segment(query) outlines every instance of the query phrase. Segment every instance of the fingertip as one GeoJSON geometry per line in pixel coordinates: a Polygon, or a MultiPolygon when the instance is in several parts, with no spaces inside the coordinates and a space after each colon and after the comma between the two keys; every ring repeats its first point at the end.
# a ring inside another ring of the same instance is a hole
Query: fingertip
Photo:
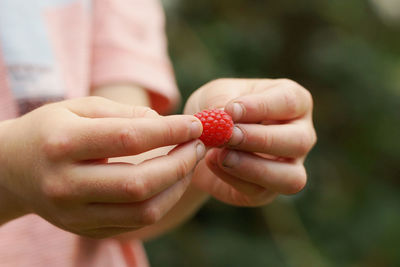
{"type": "Polygon", "coordinates": [[[233,121],[238,121],[242,118],[245,111],[245,107],[244,107],[243,103],[237,101],[229,103],[225,108],[225,111],[232,117],[233,121]]]}
{"type": "Polygon", "coordinates": [[[224,156],[222,161],[221,163],[224,168],[225,168],[231,169],[236,168],[234,167],[238,165],[240,159],[239,154],[239,153],[233,150],[229,150],[224,156]]]}
{"type": "Polygon", "coordinates": [[[193,116],[193,118],[191,122],[191,135],[193,138],[197,138],[201,136],[203,129],[202,123],[201,123],[199,119],[193,116]]]}
{"type": "Polygon", "coordinates": [[[230,139],[228,143],[229,146],[235,146],[239,145],[243,142],[244,138],[244,135],[243,130],[236,126],[233,129],[231,138],[230,139]]]}
{"type": "Polygon", "coordinates": [[[221,169],[222,164],[223,160],[228,152],[228,149],[222,148],[212,148],[214,149],[210,149],[209,153],[207,153],[207,161],[208,163],[213,165],[214,168],[218,168],[221,169]]]}
{"type": "Polygon", "coordinates": [[[204,158],[204,157],[206,153],[205,145],[200,141],[198,141],[198,143],[196,145],[196,149],[197,161],[199,161],[204,158]]]}
{"type": "Polygon", "coordinates": [[[217,158],[218,166],[222,167],[224,169],[233,169],[239,164],[240,156],[239,152],[235,150],[223,148],[218,154],[217,158]]]}
{"type": "Polygon", "coordinates": [[[221,149],[216,148],[212,148],[208,150],[206,156],[205,155],[205,160],[207,164],[210,168],[213,166],[217,166],[218,162],[218,154],[221,149]]]}
{"type": "Polygon", "coordinates": [[[199,140],[194,140],[183,143],[182,143],[176,146],[171,150],[169,151],[168,155],[172,156],[178,153],[184,160],[189,161],[193,164],[193,167],[206,156],[206,148],[204,144],[199,140]]]}
{"type": "Polygon", "coordinates": [[[203,130],[203,126],[201,122],[196,116],[192,115],[188,115],[184,114],[186,115],[174,115],[170,116],[179,119],[184,120],[189,123],[190,123],[191,135],[191,137],[196,138],[200,136],[203,130]]]}
{"type": "Polygon", "coordinates": [[[215,159],[216,163],[218,166],[222,166],[222,161],[223,163],[224,159],[228,153],[230,151],[227,149],[223,148],[221,149],[215,153],[215,159]]]}
{"type": "Polygon", "coordinates": [[[174,144],[184,143],[185,142],[199,138],[202,135],[203,127],[199,119],[194,116],[190,115],[173,115],[169,116],[165,116],[160,119],[165,122],[167,127],[162,127],[163,125],[157,126],[160,130],[160,131],[164,132],[164,135],[168,141],[174,144]]]}

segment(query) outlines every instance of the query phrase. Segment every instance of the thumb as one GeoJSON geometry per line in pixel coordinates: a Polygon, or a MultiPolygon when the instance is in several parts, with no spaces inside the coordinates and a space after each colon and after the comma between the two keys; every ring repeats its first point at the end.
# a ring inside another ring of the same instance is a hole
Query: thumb
{"type": "Polygon", "coordinates": [[[133,106],[119,103],[102,97],[93,96],[91,97],[87,97],[64,101],[64,105],[72,112],[79,116],[89,118],[134,118],[145,117],[150,118],[159,117],[159,114],[155,111],[148,107],[142,106],[133,106]]]}

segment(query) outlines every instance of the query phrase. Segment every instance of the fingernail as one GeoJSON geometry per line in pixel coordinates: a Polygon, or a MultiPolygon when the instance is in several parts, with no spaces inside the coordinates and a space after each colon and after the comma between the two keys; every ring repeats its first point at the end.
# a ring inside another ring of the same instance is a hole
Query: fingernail
{"type": "Polygon", "coordinates": [[[199,137],[201,135],[202,129],[202,125],[200,121],[196,120],[197,121],[193,121],[191,125],[191,132],[192,136],[199,137]]]}
{"type": "Polygon", "coordinates": [[[244,137],[244,135],[241,129],[240,128],[235,126],[233,130],[233,131],[232,135],[229,141],[229,145],[234,146],[238,145],[243,141],[244,137]]]}
{"type": "Polygon", "coordinates": [[[236,165],[237,165],[239,161],[239,157],[238,153],[234,151],[230,151],[225,157],[225,158],[222,163],[223,166],[228,168],[232,168],[236,165]]]}
{"type": "Polygon", "coordinates": [[[232,108],[233,109],[232,112],[233,117],[231,118],[235,121],[238,121],[243,115],[243,106],[241,104],[237,103],[233,103],[232,108]]]}
{"type": "Polygon", "coordinates": [[[196,146],[197,160],[199,160],[203,158],[205,154],[205,147],[203,143],[201,142],[199,142],[196,146]]]}

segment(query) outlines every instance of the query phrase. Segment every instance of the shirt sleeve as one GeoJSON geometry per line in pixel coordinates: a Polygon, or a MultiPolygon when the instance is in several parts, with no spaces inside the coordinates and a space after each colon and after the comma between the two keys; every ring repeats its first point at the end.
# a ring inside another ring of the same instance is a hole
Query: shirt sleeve
{"type": "Polygon", "coordinates": [[[174,77],[172,66],[169,60],[167,50],[167,42],[164,28],[165,24],[165,17],[160,3],[156,0],[93,0],[93,41],[91,69],[91,87],[116,83],[133,83],[147,89],[151,97],[152,107],[161,113],[169,112],[175,109],[179,102],[180,98],[174,77]]]}

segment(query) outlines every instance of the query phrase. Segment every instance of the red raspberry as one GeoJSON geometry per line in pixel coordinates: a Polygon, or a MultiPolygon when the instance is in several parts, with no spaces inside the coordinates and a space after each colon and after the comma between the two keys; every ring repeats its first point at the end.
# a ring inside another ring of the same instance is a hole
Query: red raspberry
{"type": "Polygon", "coordinates": [[[224,111],[216,109],[210,110],[204,110],[195,114],[195,116],[202,122],[203,128],[203,132],[199,139],[207,146],[217,147],[225,144],[229,140],[232,135],[233,129],[233,122],[231,116],[224,111]]]}

